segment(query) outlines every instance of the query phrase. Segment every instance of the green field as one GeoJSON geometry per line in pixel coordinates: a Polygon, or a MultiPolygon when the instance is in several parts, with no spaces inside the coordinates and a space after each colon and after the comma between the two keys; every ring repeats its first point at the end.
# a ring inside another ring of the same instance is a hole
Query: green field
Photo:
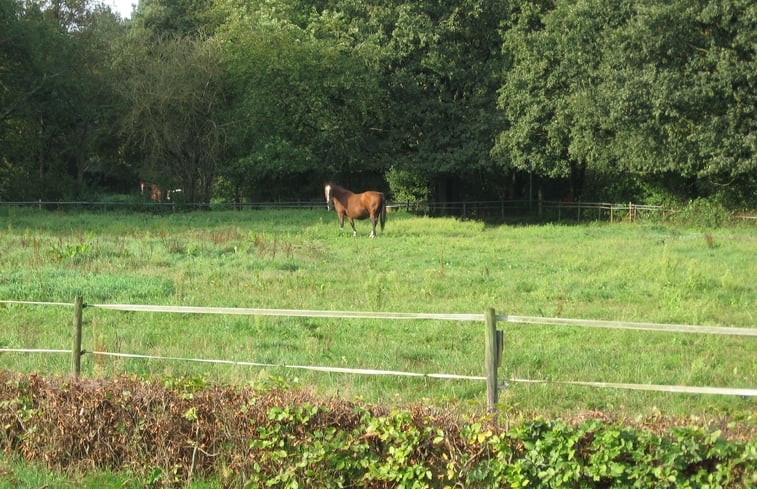
{"type": "MultiPolygon", "coordinates": [[[[499,314],[746,327],[757,327],[757,235],[753,226],[705,229],[672,226],[661,223],[554,225],[496,225],[454,219],[421,217],[401,212],[389,213],[385,232],[370,240],[368,222],[358,222],[358,238],[338,229],[335,215],[324,210],[281,210],[160,214],[47,212],[30,209],[0,209],[0,299],[72,303],[77,294],[90,304],[112,303],[359,311],[481,313],[493,306],[499,314]]],[[[308,365],[483,376],[484,325],[477,322],[408,321],[258,317],[122,312],[85,308],[83,346],[85,350],[293,365],[308,365]]],[[[757,375],[757,342],[755,338],[505,324],[505,352],[499,377],[754,388],[757,375]]],[[[467,412],[485,407],[485,382],[316,372],[292,369],[122,358],[85,355],[81,363],[83,376],[111,376],[123,373],[239,384],[276,383],[306,385],[320,393],[389,404],[423,402],[467,412]]],[[[722,396],[656,393],[571,386],[512,384],[500,395],[501,412],[533,412],[548,416],[567,416],[591,409],[637,416],[652,413],[743,418],[755,412],[755,399],[722,396]]],[[[72,308],[50,306],[0,305],[0,348],[70,349],[72,308]]],[[[0,369],[67,375],[71,358],[65,354],[0,353],[0,369]]]]}

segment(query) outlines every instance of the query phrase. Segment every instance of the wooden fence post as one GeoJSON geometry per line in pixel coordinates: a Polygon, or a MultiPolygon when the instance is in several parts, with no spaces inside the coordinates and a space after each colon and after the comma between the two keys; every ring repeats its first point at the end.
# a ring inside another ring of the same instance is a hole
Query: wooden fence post
{"type": "Polygon", "coordinates": [[[74,304],[73,333],[72,350],[71,365],[73,377],[79,377],[80,373],[81,346],[82,336],[82,320],[83,300],[83,296],[76,296],[74,304]]]}
{"type": "Polygon", "coordinates": [[[494,308],[490,308],[485,312],[486,324],[485,337],[486,341],[485,350],[485,363],[487,390],[487,408],[492,413],[498,400],[497,373],[498,361],[501,359],[501,355],[498,351],[498,336],[496,326],[497,320],[494,308]]]}

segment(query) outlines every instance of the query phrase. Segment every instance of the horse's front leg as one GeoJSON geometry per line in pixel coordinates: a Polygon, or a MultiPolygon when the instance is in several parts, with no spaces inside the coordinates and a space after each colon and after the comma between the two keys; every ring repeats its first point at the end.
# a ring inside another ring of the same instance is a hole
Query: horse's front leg
{"type": "Polygon", "coordinates": [[[356,229],[354,222],[354,219],[350,217],[349,220],[350,223],[353,230],[353,237],[356,237],[357,234],[356,229]]]}
{"type": "Polygon", "coordinates": [[[338,212],[338,218],[340,230],[344,231],[343,230],[344,224],[344,218],[345,216],[343,212],[338,212]]]}

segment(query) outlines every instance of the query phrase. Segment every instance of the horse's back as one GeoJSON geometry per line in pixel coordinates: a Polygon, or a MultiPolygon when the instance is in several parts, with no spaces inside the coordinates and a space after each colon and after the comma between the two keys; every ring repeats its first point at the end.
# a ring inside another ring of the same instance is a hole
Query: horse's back
{"type": "Polygon", "coordinates": [[[365,191],[361,196],[361,202],[363,207],[368,214],[374,214],[380,211],[384,198],[382,192],[374,191],[365,191]]]}

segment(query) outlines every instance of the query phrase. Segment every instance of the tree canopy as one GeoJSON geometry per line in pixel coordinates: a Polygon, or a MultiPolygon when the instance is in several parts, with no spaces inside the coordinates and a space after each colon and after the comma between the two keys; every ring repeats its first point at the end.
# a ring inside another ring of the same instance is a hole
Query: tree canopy
{"type": "Polygon", "coordinates": [[[140,0],[132,19],[121,19],[97,0],[0,0],[0,200],[64,199],[137,192],[139,180],[181,190],[193,202],[310,198],[318,195],[322,181],[334,179],[356,188],[379,187],[402,199],[519,198],[529,175],[551,198],[658,200],[715,196],[733,206],[757,206],[756,80],[757,8],[750,0],[461,0],[140,0]]]}

